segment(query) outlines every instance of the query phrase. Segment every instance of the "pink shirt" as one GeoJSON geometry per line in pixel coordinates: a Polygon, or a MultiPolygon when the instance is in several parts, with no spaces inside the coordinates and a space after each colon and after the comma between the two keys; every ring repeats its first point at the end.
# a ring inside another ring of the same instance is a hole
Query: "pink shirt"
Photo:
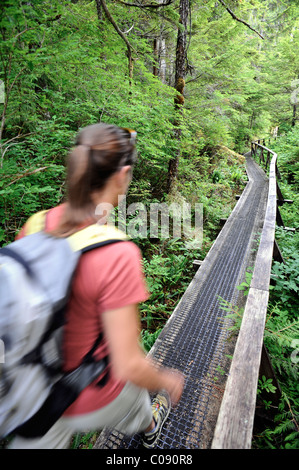
{"type": "MultiPolygon", "coordinates": [[[[91,348],[102,329],[102,316],[103,312],[133,304],[137,304],[148,299],[148,294],[142,269],[142,260],[140,250],[133,242],[125,241],[96,249],[84,254],[80,260],[73,282],[71,296],[67,313],[67,322],[65,330],[65,370],[69,370],[78,366],[82,358],[91,348]]],[[[106,405],[116,398],[125,385],[114,377],[111,370],[107,383],[101,387],[92,384],[83,391],[77,399],[66,411],[65,415],[77,415],[92,412],[106,405]]],[[[63,209],[63,205],[51,210],[47,222],[47,230],[53,229],[57,224],[63,209]]],[[[105,338],[95,354],[97,358],[104,357],[109,351],[105,338]]]]}

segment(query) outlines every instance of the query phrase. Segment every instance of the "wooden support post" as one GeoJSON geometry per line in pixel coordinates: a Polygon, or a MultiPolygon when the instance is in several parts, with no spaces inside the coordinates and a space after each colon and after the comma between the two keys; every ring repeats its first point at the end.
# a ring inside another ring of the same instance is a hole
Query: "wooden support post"
{"type": "Polygon", "coordinates": [[[293,204],[294,201],[293,200],[285,199],[281,202],[284,204],[284,203],[293,204]]]}
{"type": "Polygon", "coordinates": [[[291,204],[293,204],[294,201],[293,200],[283,199],[277,199],[277,203],[280,207],[281,206],[286,203],[291,204]]]}
{"type": "Polygon", "coordinates": [[[284,198],[281,191],[279,186],[277,182],[276,182],[277,198],[279,201],[283,201],[284,199],[284,198]]]}
{"type": "Polygon", "coordinates": [[[284,204],[285,203],[291,204],[295,201],[292,201],[294,200],[284,199],[284,197],[277,182],[276,181],[277,197],[277,204],[280,206],[284,204]]]}
{"type": "Polygon", "coordinates": [[[278,168],[277,164],[276,163],[276,170],[277,178],[280,179],[281,179],[281,175],[278,168]]]}
{"type": "Polygon", "coordinates": [[[284,227],[284,225],[279,209],[277,205],[276,214],[276,221],[278,226],[284,227]]]}
{"type": "Polygon", "coordinates": [[[274,238],[273,253],[273,258],[274,260],[285,264],[285,262],[281,252],[277,243],[275,239],[274,238]]]}
{"type": "Polygon", "coordinates": [[[271,156],[270,151],[267,152],[266,167],[266,171],[268,166],[268,165],[270,162],[270,154],[271,156]]]}
{"type": "Polygon", "coordinates": [[[202,263],[202,261],[200,260],[194,260],[193,263],[193,269],[196,271],[201,267],[202,263]]]}

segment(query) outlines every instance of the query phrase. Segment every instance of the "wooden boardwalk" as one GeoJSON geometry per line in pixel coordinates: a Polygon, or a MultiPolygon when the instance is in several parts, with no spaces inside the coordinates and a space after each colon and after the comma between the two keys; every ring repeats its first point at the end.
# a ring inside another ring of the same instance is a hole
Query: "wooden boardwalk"
{"type": "MultiPolygon", "coordinates": [[[[246,162],[248,182],[241,196],[206,257],[167,323],[149,354],[161,365],[177,368],[183,372],[186,378],[186,385],[180,402],[171,412],[163,428],[157,447],[161,449],[179,449],[210,448],[218,411],[224,385],[223,380],[228,370],[226,351],[231,346],[227,340],[229,333],[227,327],[229,323],[226,317],[227,313],[220,307],[219,296],[234,305],[242,306],[245,297],[235,288],[244,280],[246,269],[254,266],[258,239],[263,227],[268,194],[268,178],[247,153],[246,162]]],[[[141,449],[140,435],[128,437],[112,430],[104,429],[94,447],[105,449],[141,449]]]]}

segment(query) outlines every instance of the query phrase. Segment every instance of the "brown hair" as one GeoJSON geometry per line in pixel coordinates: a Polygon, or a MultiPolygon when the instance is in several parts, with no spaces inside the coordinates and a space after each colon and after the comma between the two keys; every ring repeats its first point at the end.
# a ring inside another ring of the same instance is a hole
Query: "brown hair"
{"type": "Polygon", "coordinates": [[[79,132],[76,139],[76,145],[70,153],[67,162],[67,199],[65,211],[57,228],[51,232],[54,236],[63,237],[68,236],[77,231],[79,226],[85,223],[89,224],[96,222],[95,207],[91,197],[93,191],[102,189],[110,176],[124,166],[129,165],[133,165],[135,160],[135,145],[132,141],[130,131],[113,125],[100,123],[88,126],[79,132]]]}

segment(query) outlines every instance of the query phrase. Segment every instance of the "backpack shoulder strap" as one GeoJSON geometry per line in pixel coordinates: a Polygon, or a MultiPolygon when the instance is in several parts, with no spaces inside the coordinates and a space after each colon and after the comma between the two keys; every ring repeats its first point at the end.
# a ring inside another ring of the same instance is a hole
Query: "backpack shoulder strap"
{"type": "Polygon", "coordinates": [[[38,212],[31,216],[26,222],[24,227],[25,235],[29,235],[40,231],[44,229],[46,220],[46,215],[48,211],[49,210],[44,210],[39,212],[38,212]]]}
{"type": "MultiPolygon", "coordinates": [[[[123,232],[111,225],[100,225],[95,223],[80,230],[67,238],[72,250],[85,252],[97,247],[98,247],[118,241],[122,241],[129,240],[129,237],[123,232]]],[[[29,235],[43,230],[46,225],[46,217],[49,210],[43,210],[32,215],[27,221],[24,227],[25,235],[29,235]]]]}
{"type": "Polygon", "coordinates": [[[69,243],[74,251],[80,251],[85,252],[98,247],[117,242],[122,241],[128,241],[129,239],[127,235],[123,232],[114,227],[109,225],[105,225],[93,224],[75,233],[68,238],[69,243]]]}

